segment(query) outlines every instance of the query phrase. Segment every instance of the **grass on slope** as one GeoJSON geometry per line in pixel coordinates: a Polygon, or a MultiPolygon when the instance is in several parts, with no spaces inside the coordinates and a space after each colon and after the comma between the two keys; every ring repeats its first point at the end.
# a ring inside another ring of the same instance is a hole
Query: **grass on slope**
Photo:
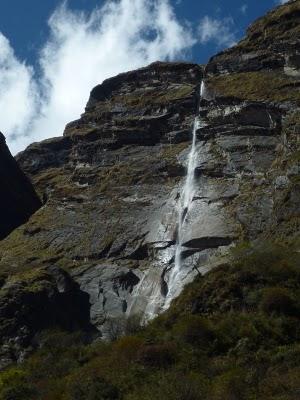
{"type": "Polygon", "coordinates": [[[245,100],[256,101],[267,101],[274,102],[293,101],[300,105],[300,100],[299,79],[286,76],[282,71],[261,71],[259,72],[246,72],[229,74],[211,78],[208,82],[208,89],[213,93],[228,97],[233,97],[245,100]]]}

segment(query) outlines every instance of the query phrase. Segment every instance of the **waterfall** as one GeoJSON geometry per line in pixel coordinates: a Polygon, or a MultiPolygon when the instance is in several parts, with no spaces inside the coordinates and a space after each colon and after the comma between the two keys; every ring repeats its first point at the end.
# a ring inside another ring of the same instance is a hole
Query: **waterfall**
{"type": "MultiPolygon", "coordinates": [[[[163,309],[167,309],[174,297],[178,295],[182,288],[182,281],[185,277],[186,273],[182,265],[183,235],[183,230],[189,210],[193,201],[195,190],[195,171],[197,164],[197,154],[196,150],[197,134],[197,130],[199,126],[199,122],[198,111],[194,121],[192,135],[192,145],[188,156],[187,173],[185,183],[181,192],[180,199],[178,203],[178,212],[177,235],[174,266],[170,272],[168,282],[168,290],[163,309]]],[[[205,85],[202,79],[200,90],[200,99],[204,98],[205,90],[205,85]]]]}
{"type": "MultiPolygon", "coordinates": [[[[174,261],[172,268],[167,267],[162,276],[160,269],[151,269],[142,276],[139,283],[134,290],[132,294],[132,301],[126,312],[127,316],[139,314],[142,315],[141,322],[143,325],[158,315],[158,313],[167,309],[172,301],[181,291],[191,270],[184,267],[182,262],[183,240],[183,231],[194,196],[195,192],[195,171],[197,164],[197,153],[196,149],[197,135],[197,131],[199,124],[198,109],[194,120],[192,132],[192,143],[187,162],[187,172],[185,182],[177,206],[177,213],[178,217],[177,228],[177,236],[174,261]],[[166,280],[168,287],[168,291],[166,295],[162,293],[162,280],[166,280]]],[[[201,81],[200,99],[205,98],[205,86],[204,81],[201,81]]]]}

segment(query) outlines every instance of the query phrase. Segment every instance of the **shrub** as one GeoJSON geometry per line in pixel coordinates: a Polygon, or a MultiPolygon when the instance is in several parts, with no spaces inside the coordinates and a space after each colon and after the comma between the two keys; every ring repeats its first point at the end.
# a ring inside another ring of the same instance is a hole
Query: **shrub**
{"type": "Polygon", "coordinates": [[[199,374],[191,373],[187,375],[179,373],[176,371],[171,371],[162,375],[158,374],[154,376],[151,383],[137,389],[126,397],[126,400],[151,400],[155,399],[164,400],[203,400],[207,399],[208,381],[203,375],[199,374]]]}
{"type": "Polygon", "coordinates": [[[35,397],[36,391],[30,384],[22,383],[16,383],[16,384],[9,386],[11,387],[4,388],[1,392],[0,399],[3,400],[27,400],[34,399],[35,397]]]}
{"type": "Polygon", "coordinates": [[[247,244],[241,245],[232,251],[233,261],[236,270],[245,275],[246,274],[255,281],[266,281],[276,283],[285,283],[289,281],[293,284],[298,284],[300,277],[300,267],[299,269],[300,256],[298,252],[292,249],[277,244],[272,242],[261,242],[258,244],[247,244]]]}
{"type": "Polygon", "coordinates": [[[214,379],[212,386],[212,397],[209,398],[212,400],[242,400],[248,398],[247,393],[247,388],[245,372],[240,369],[234,369],[223,374],[214,379]]]}
{"type": "Polygon", "coordinates": [[[290,400],[299,399],[300,377],[300,367],[287,370],[278,369],[269,372],[266,377],[262,381],[260,387],[261,399],[268,400],[290,400]]]}
{"type": "Polygon", "coordinates": [[[33,399],[36,392],[32,385],[27,381],[27,376],[25,372],[18,368],[11,368],[2,372],[0,375],[0,400],[26,400],[33,399]]]}
{"type": "Polygon", "coordinates": [[[114,348],[115,351],[117,356],[129,362],[136,360],[138,358],[138,354],[140,350],[144,343],[142,339],[134,336],[126,336],[121,338],[115,343],[114,348]]]}
{"type": "Polygon", "coordinates": [[[292,299],[288,290],[284,288],[276,287],[271,288],[267,288],[263,290],[263,294],[260,306],[262,310],[267,313],[280,313],[288,315],[293,315],[297,313],[297,308],[294,300],[292,299]]]}
{"type": "Polygon", "coordinates": [[[274,351],[272,351],[271,358],[272,365],[273,364],[282,366],[286,369],[298,366],[300,362],[300,343],[286,346],[281,346],[274,351]]]}
{"type": "Polygon", "coordinates": [[[149,345],[145,345],[140,349],[138,358],[140,363],[146,366],[160,368],[164,368],[168,367],[173,364],[174,364],[175,360],[176,348],[172,343],[164,343],[166,344],[149,345]]]}
{"type": "Polygon", "coordinates": [[[174,333],[177,338],[191,345],[204,346],[209,345],[214,338],[213,330],[210,325],[209,321],[201,317],[193,315],[188,315],[181,319],[174,327],[174,333]]]}
{"type": "Polygon", "coordinates": [[[79,372],[70,377],[67,386],[67,391],[66,400],[116,400],[120,398],[119,392],[117,388],[100,377],[89,375],[90,376],[83,375],[79,372]]]}

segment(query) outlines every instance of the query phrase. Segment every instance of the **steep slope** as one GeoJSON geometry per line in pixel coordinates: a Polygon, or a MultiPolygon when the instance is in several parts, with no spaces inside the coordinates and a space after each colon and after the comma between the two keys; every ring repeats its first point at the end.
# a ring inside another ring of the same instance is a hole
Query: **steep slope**
{"type": "Polygon", "coordinates": [[[32,214],[42,205],[32,186],[28,179],[22,172],[12,156],[11,155],[5,142],[5,138],[0,131],[0,184],[2,188],[0,202],[0,218],[1,222],[0,227],[0,240],[6,236],[14,229],[27,221],[32,214]]]}
{"type": "MultiPolygon", "coordinates": [[[[197,134],[195,185],[196,190],[181,236],[184,277],[177,283],[176,294],[199,273],[204,273],[228,261],[230,248],[237,242],[271,239],[298,248],[299,244],[299,139],[300,121],[299,18],[300,2],[296,0],[276,9],[252,25],[245,40],[233,48],[213,58],[205,68],[193,64],[175,63],[155,63],[146,68],[120,75],[106,81],[92,90],[85,112],[80,119],[67,125],[64,136],[32,145],[18,156],[18,162],[33,181],[45,204],[26,224],[0,243],[0,263],[5,288],[13,282],[23,282],[22,288],[36,286],[43,289],[48,279],[57,282],[52,276],[53,265],[72,280],[79,291],[89,296],[91,322],[103,336],[108,336],[112,321],[138,314],[147,319],[163,310],[174,263],[178,224],[178,206],[183,185],[194,117],[199,112],[200,125],[197,134]],[[204,95],[199,99],[200,83],[203,78],[205,83],[204,95]],[[51,278],[44,280],[45,273],[51,278]]],[[[28,329],[27,342],[41,326],[33,329],[25,310],[24,326],[28,329]]],[[[4,349],[18,334],[12,333],[17,317],[2,342],[4,349]]],[[[18,357],[19,349],[13,348],[14,357],[18,357]]],[[[4,301],[2,317],[6,318],[4,301]]],[[[62,307],[62,314],[69,311],[62,307]]]]}

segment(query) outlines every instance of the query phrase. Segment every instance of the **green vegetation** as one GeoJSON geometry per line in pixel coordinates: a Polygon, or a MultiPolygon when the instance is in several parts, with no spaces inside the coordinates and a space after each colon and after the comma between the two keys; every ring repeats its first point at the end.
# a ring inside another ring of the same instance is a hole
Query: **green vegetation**
{"type": "Polygon", "coordinates": [[[123,105],[129,107],[140,107],[160,105],[164,105],[184,98],[192,95],[195,89],[194,85],[186,84],[184,85],[179,85],[176,87],[172,87],[168,90],[167,88],[165,91],[154,89],[146,91],[144,90],[138,93],[138,91],[124,95],[116,96],[109,100],[111,108],[114,104],[123,105]]]}
{"type": "Polygon", "coordinates": [[[282,71],[261,71],[259,72],[250,72],[234,73],[211,78],[208,82],[208,87],[211,91],[215,91],[219,95],[254,101],[272,101],[277,102],[290,101],[294,101],[300,104],[299,80],[295,78],[286,76],[282,71]]]}
{"type": "Polygon", "coordinates": [[[44,269],[40,268],[35,268],[37,269],[32,269],[13,275],[9,278],[7,283],[16,283],[20,286],[27,291],[32,292],[41,292],[50,281],[51,283],[51,277],[44,269]]]}
{"type": "Polygon", "coordinates": [[[75,197],[81,194],[84,188],[76,186],[72,180],[72,171],[65,168],[64,169],[58,168],[49,168],[37,175],[33,180],[36,187],[41,198],[45,192],[51,193],[51,195],[61,199],[71,197],[75,197]]]}
{"type": "Polygon", "coordinates": [[[0,373],[0,400],[27,400],[31,399],[56,400],[141,400],[151,400],[155,398],[169,400],[293,400],[298,398],[300,383],[300,257],[297,251],[272,243],[262,243],[253,246],[246,243],[234,249],[232,253],[231,262],[214,270],[190,284],[173,304],[170,310],[136,333],[116,340],[111,343],[99,342],[87,345],[84,335],[59,332],[46,332],[39,338],[42,345],[23,365],[13,366],[0,373]]]}

